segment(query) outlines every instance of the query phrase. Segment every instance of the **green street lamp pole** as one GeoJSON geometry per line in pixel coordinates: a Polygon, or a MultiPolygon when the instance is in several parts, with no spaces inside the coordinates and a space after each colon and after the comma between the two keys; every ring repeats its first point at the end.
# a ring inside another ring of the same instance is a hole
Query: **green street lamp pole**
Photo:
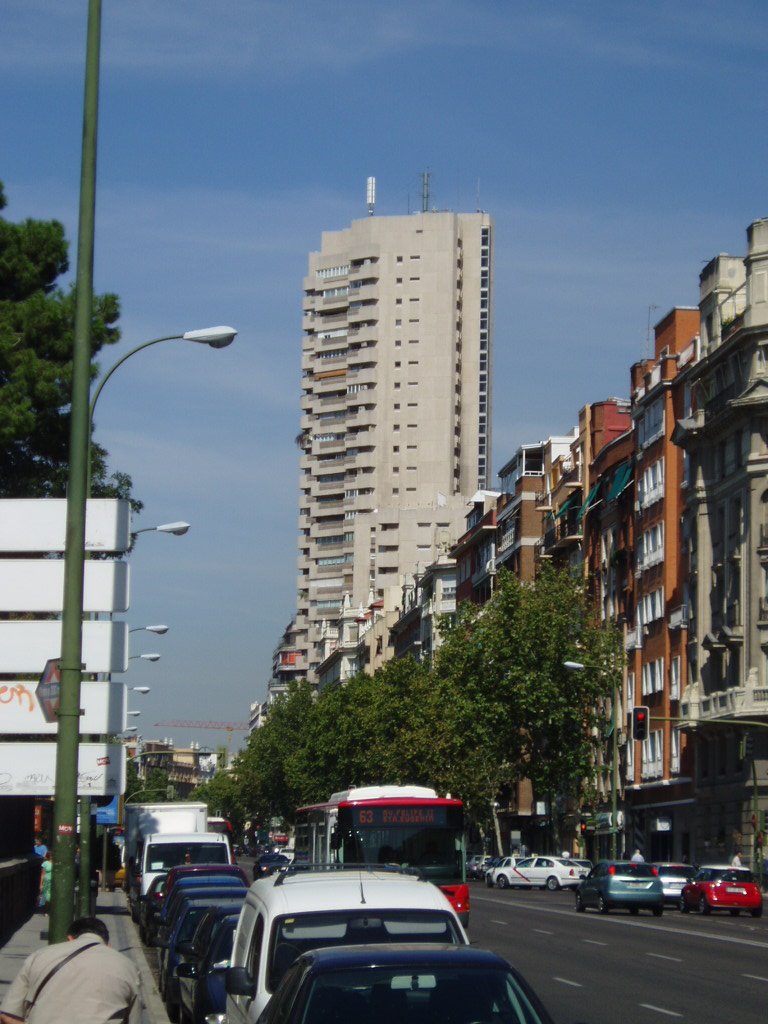
{"type": "Polygon", "coordinates": [[[91,356],[96,167],[101,19],[101,0],[89,0],[86,54],[75,311],[70,430],[60,671],[61,675],[53,828],[52,900],[49,927],[49,942],[63,942],[72,917],[74,893],[80,701],[80,688],[82,676],[82,619],[86,506],[89,447],[88,429],[91,356]]]}

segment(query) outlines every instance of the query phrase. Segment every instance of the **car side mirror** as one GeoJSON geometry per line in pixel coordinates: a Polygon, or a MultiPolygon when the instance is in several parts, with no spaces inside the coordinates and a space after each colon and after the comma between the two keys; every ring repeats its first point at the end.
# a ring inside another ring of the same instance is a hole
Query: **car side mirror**
{"type": "Polygon", "coordinates": [[[225,973],[225,988],[228,995],[237,996],[252,996],[254,989],[254,980],[250,975],[246,967],[229,967],[225,973]]]}
{"type": "Polygon", "coordinates": [[[217,973],[222,972],[230,968],[231,964],[229,958],[212,964],[210,970],[217,973]]]}

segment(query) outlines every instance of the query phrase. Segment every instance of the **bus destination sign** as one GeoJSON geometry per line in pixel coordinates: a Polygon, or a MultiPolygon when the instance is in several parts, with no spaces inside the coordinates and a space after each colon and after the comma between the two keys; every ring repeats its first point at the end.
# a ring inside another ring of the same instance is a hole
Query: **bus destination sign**
{"type": "Polygon", "coordinates": [[[447,826],[447,808],[443,806],[381,806],[365,807],[361,806],[352,808],[353,824],[358,827],[369,827],[390,828],[408,826],[424,826],[443,827],[447,826]]]}

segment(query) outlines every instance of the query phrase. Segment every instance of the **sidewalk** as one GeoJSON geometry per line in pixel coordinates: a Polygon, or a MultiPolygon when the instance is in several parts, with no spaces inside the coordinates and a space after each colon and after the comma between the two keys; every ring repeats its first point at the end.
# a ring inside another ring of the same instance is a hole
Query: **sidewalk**
{"type": "MultiPolygon", "coordinates": [[[[112,893],[99,893],[97,900],[97,915],[105,921],[110,933],[110,945],[130,958],[134,963],[139,973],[143,1006],[142,1013],[142,1024],[168,1024],[168,1016],[163,1002],[158,992],[135,925],[130,918],[124,893],[119,891],[112,893]]],[[[17,930],[0,949],[0,1005],[10,982],[14,979],[24,960],[31,952],[48,943],[48,919],[37,912],[17,930]]]]}

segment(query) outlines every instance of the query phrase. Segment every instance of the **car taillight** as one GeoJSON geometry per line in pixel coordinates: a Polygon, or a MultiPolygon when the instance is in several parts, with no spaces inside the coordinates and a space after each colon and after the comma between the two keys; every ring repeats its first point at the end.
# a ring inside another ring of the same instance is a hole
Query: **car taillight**
{"type": "Polygon", "coordinates": [[[654,876],[658,876],[659,874],[658,870],[656,867],[652,867],[651,869],[654,876]]]}
{"type": "Polygon", "coordinates": [[[611,875],[615,875],[616,873],[616,869],[614,865],[610,865],[608,869],[608,874],[611,875]]]}

